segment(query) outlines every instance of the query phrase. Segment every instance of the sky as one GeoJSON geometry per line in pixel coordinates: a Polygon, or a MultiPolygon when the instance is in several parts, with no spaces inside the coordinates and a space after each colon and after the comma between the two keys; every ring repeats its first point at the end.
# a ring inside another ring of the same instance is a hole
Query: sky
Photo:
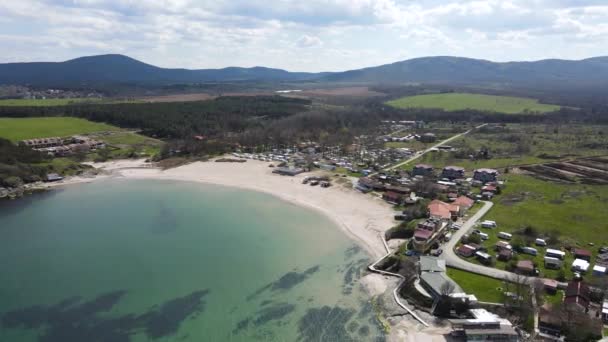
{"type": "Polygon", "coordinates": [[[1,0],[0,5],[0,62],[61,61],[82,56],[112,53],[123,54],[160,67],[206,68],[266,66],[296,71],[340,71],[384,64],[417,57],[447,55],[502,61],[538,60],[548,58],[581,59],[594,56],[608,55],[608,0],[299,0],[1,0]]]}

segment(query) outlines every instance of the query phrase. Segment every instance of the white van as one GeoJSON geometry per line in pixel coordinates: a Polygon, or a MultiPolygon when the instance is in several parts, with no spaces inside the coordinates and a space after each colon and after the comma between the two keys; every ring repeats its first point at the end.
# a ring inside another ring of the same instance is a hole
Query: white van
{"type": "Polygon", "coordinates": [[[535,248],[529,247],[522,247],[521,250],[522,253],[531,255],[536,256],[538,252],[537,251],[535,248]]]}
{"type": "Polygon", "coordinates": [[[535,240],[535,244],[538,246],[546,246],[547,244],[545,240],[543,239],[538,238],[536,239],[535,240]]]}
{"type": "Polygon", "coordinates": [[[481,226],[484,228],[496,228],[497,226],[496,222],[495,221],[491,221],[487,220],[481,223],[481,226]]]}
{"type": "Polygon", "coordinates": [[[512,238],[512,234],[511,234],[504,232],[500,232],[497,234],[498,238],[506,240],[510,240],[512,238]]]}
{"type": "Polygon", "coordinates": [[[481,240],[488,240],[489,238],[488,234],[481,232],[477,235],[479,235],[481,240]]]}

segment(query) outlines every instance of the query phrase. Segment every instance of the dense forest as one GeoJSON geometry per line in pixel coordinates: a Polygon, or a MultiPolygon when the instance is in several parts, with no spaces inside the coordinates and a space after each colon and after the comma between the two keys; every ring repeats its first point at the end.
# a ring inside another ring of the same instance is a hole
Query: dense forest
{"type": "Polygon", "coordinates": [[[0,117],[24,117],[69,116],[84,118],[92,121],[103,122],[126,128],[140,129],[146,135],[167,139],[187,137],[194,135],[209,135],[213,136],[229,132],[241,132],[246,128],[267,120],[271,120],[287,116],[307,110],[310,100],[298,99],[275,96],[243,96],[241,97],[220,97],[214,100],[195,102],[163,103],[84,104],[76,104],[67,106],[47,107],[0,107],[0,117]]]}

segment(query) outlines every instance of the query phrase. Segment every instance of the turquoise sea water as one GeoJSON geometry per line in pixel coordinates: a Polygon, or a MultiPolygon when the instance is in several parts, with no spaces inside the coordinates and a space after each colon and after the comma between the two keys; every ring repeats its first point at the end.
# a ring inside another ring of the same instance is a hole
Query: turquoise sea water
{"type": "Polygon", "coordinates": [[[0,203],[0,341],[268,341],[322,341],[383,340],[370,304],[356,281],[369,262],[368,257],[327,219],[316,212],[287,203],[265,194],[215,186],[187,183],[112,179],[91,184],[78,185],[17,201],[0,203]]]}

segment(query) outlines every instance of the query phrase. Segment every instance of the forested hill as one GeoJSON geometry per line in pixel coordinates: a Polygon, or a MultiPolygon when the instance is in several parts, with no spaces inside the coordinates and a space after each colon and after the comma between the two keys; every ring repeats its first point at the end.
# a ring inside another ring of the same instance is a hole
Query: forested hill
{"type": "Polygon", "coordinates": [[[573,85],[608,84],[608,57],[599,57],[576,61],[551,59],[531,62],[514,62],[498,63],[484,60],[454,57],[423,57],[375,67],[354,70],[328,75],[322,78],[327,81],[342,82],[398,83],[409,82],[455,84],[495,84],[539,86],[546,85],[554,87],[559,87],[563,81],[573,85]]]}
{"type": "Polygon", "coordinates": [[[597,57],[577,61],[552,59],[530,62],[514,62],[498,63],[485,60],[455,57],[427,57],[412,59],[385,65],[342,72],[320,73],[289,72],[284,70],[260,67],[248,68],[231,67],[222,69],[205,69],[197,70],[160,68],[122,55],[102,55],[74,59],[63,62],[18,63],[0,64],[0,84],[17,84],[39,86],[74,87],[93,87],[103,84],[151,84],[164,85],[180,83],[185,84],[213,82],[253,81],[266,82],[289,81],[299,81],[365,83],[429,83],[461,85],[524,86],[542,88],[597,86],[608,84],[608,57],[597,57]]]}
{"type": "Polygon", "coordinates": [[[0,84],[18,84],[38,86],[82,86],[99,84],[118,83],[166,84],[177,83],[223,82],[232,81],[266,81],[283,80],[287,81],[317,78],[325,74],[318,74],[290,72],[284,70],[261,67],[246,68],[232,67],[220,69],[203,69],[199,70],[177,69],[166,69],[147,64],[123,55],[101,55],[99,56],[83,57],[63,62],[44,62],[0,64],[0,84]]]}

